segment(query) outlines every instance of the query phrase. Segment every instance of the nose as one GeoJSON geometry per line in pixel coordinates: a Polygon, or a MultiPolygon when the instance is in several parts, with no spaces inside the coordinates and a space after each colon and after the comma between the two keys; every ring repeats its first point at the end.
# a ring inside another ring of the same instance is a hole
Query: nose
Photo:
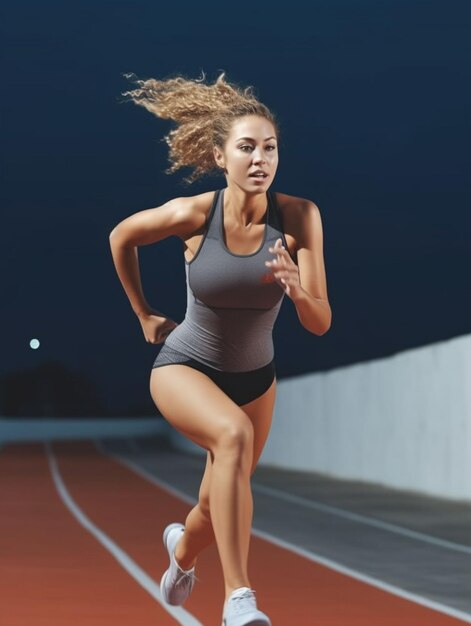
{"type": "Polygon", "coordinates": [[[253,159],[254,163],[266,162],[263,156],[263,152],[262,151],[254,150],[253,155],[253,159]]]}

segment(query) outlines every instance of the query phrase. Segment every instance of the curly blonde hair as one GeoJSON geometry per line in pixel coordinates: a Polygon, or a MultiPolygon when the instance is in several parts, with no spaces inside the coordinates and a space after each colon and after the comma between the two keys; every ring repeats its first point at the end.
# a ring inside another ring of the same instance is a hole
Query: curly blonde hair
{"type": "Polygon", "coordinates": [[[162,119],[171,119],[177,123],[177,127],[171,130],[162,140],[168,144],[170,166],[164,173],[171,174],[183,167],[193,168],[193,172],[183,180],[189,185],[200,177],[216,171],[222,173],[221,169],[217,167],[213,152],[213,145],[223,149],[234,121],[238,118],[247,115],[259,115],[272,123],[279,139],[279,124],[274,114],[253,95],[253,87],[241,88],[224,80],[225,72],[220,74],[214,84],[208,85],[203,83],[205,76],[203,71],[201,79],[188,79],[181,76],[158,80],[152,78],[144,80],[139,79],[132,73],[122,75],[138,85],[138,88],[120,93],[127,100],[131,100],[162,119]]]}

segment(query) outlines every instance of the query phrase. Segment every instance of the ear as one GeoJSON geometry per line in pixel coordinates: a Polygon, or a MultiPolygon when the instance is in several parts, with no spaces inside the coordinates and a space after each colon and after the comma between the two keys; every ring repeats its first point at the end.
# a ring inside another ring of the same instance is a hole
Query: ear
{"type": "Polygon", "coordinates": [[[224,160],[224,156],[220,149],[216,146],[213,146],[213,150],[214,158],[216,163],[220,168],[224,168],[225,166],[224,160]]]}

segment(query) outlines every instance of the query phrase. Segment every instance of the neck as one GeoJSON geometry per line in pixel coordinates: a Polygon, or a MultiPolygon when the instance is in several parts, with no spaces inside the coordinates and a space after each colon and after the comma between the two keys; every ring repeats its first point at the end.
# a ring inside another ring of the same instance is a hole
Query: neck
{"type": "Polygon", "coordinates": [[[227,186],[224,191],[223,204],[224,214],[228,216],[238,226],[247,228],[253,224],[258,224],[263,222],[266,211],[268,207],[268,196],[266,191],[252,193],[248,193],[238,187],[232,186],[227,186]]]}

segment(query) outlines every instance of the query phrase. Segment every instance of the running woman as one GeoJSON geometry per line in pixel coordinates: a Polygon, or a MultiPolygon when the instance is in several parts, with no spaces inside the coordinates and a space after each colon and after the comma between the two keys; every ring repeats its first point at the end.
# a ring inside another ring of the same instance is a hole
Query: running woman
{"type": "Polygon", "coordinates": [[[216,541],[225,581],[225,598],[222,610],[222,626],[271,626],[270,618],[258,608],[247,569],[253,510],[250,480],[269,434],[276,393],[276,375],[272,331],[285,294],[292,300],[302,326],[319,337],[330,329],[332,315],[327,293],[323,248],[323,232],[319,207],[310,200],[270,190],[279,164],[279,126],[273,112],[255,97],[252,86],[243,89],[226,81],[224,71],[213,84],[181,77],[139,80],[131,74],[137,87],[121,94],[160,118],[173,120],[176,125],[164,138],[169,147],[170,174],[185,166],[194,170],[185,182],[190,184],[203,175],[218,173],[225,177],[224,188],[171,199],[158,207],[141,210],[120,222],[110,233],[111,254],[120,280],[149,343],[162,345],[150,372],[150,394],[161,414],[176,430],[207,451],[206,465],[199,492],[198,502],[183,522],[172,522],[163,530],[163,543],[169,555],[169,566],[161,578],[161,594],[168,604],[182,606],[194,588],[197,557],[204,548],[216,541]],[[187,289],[187,308],[184,320],[179,324],[148,304],[142,290],[137,249],[174,235],[182,240],[187,289]]]}

